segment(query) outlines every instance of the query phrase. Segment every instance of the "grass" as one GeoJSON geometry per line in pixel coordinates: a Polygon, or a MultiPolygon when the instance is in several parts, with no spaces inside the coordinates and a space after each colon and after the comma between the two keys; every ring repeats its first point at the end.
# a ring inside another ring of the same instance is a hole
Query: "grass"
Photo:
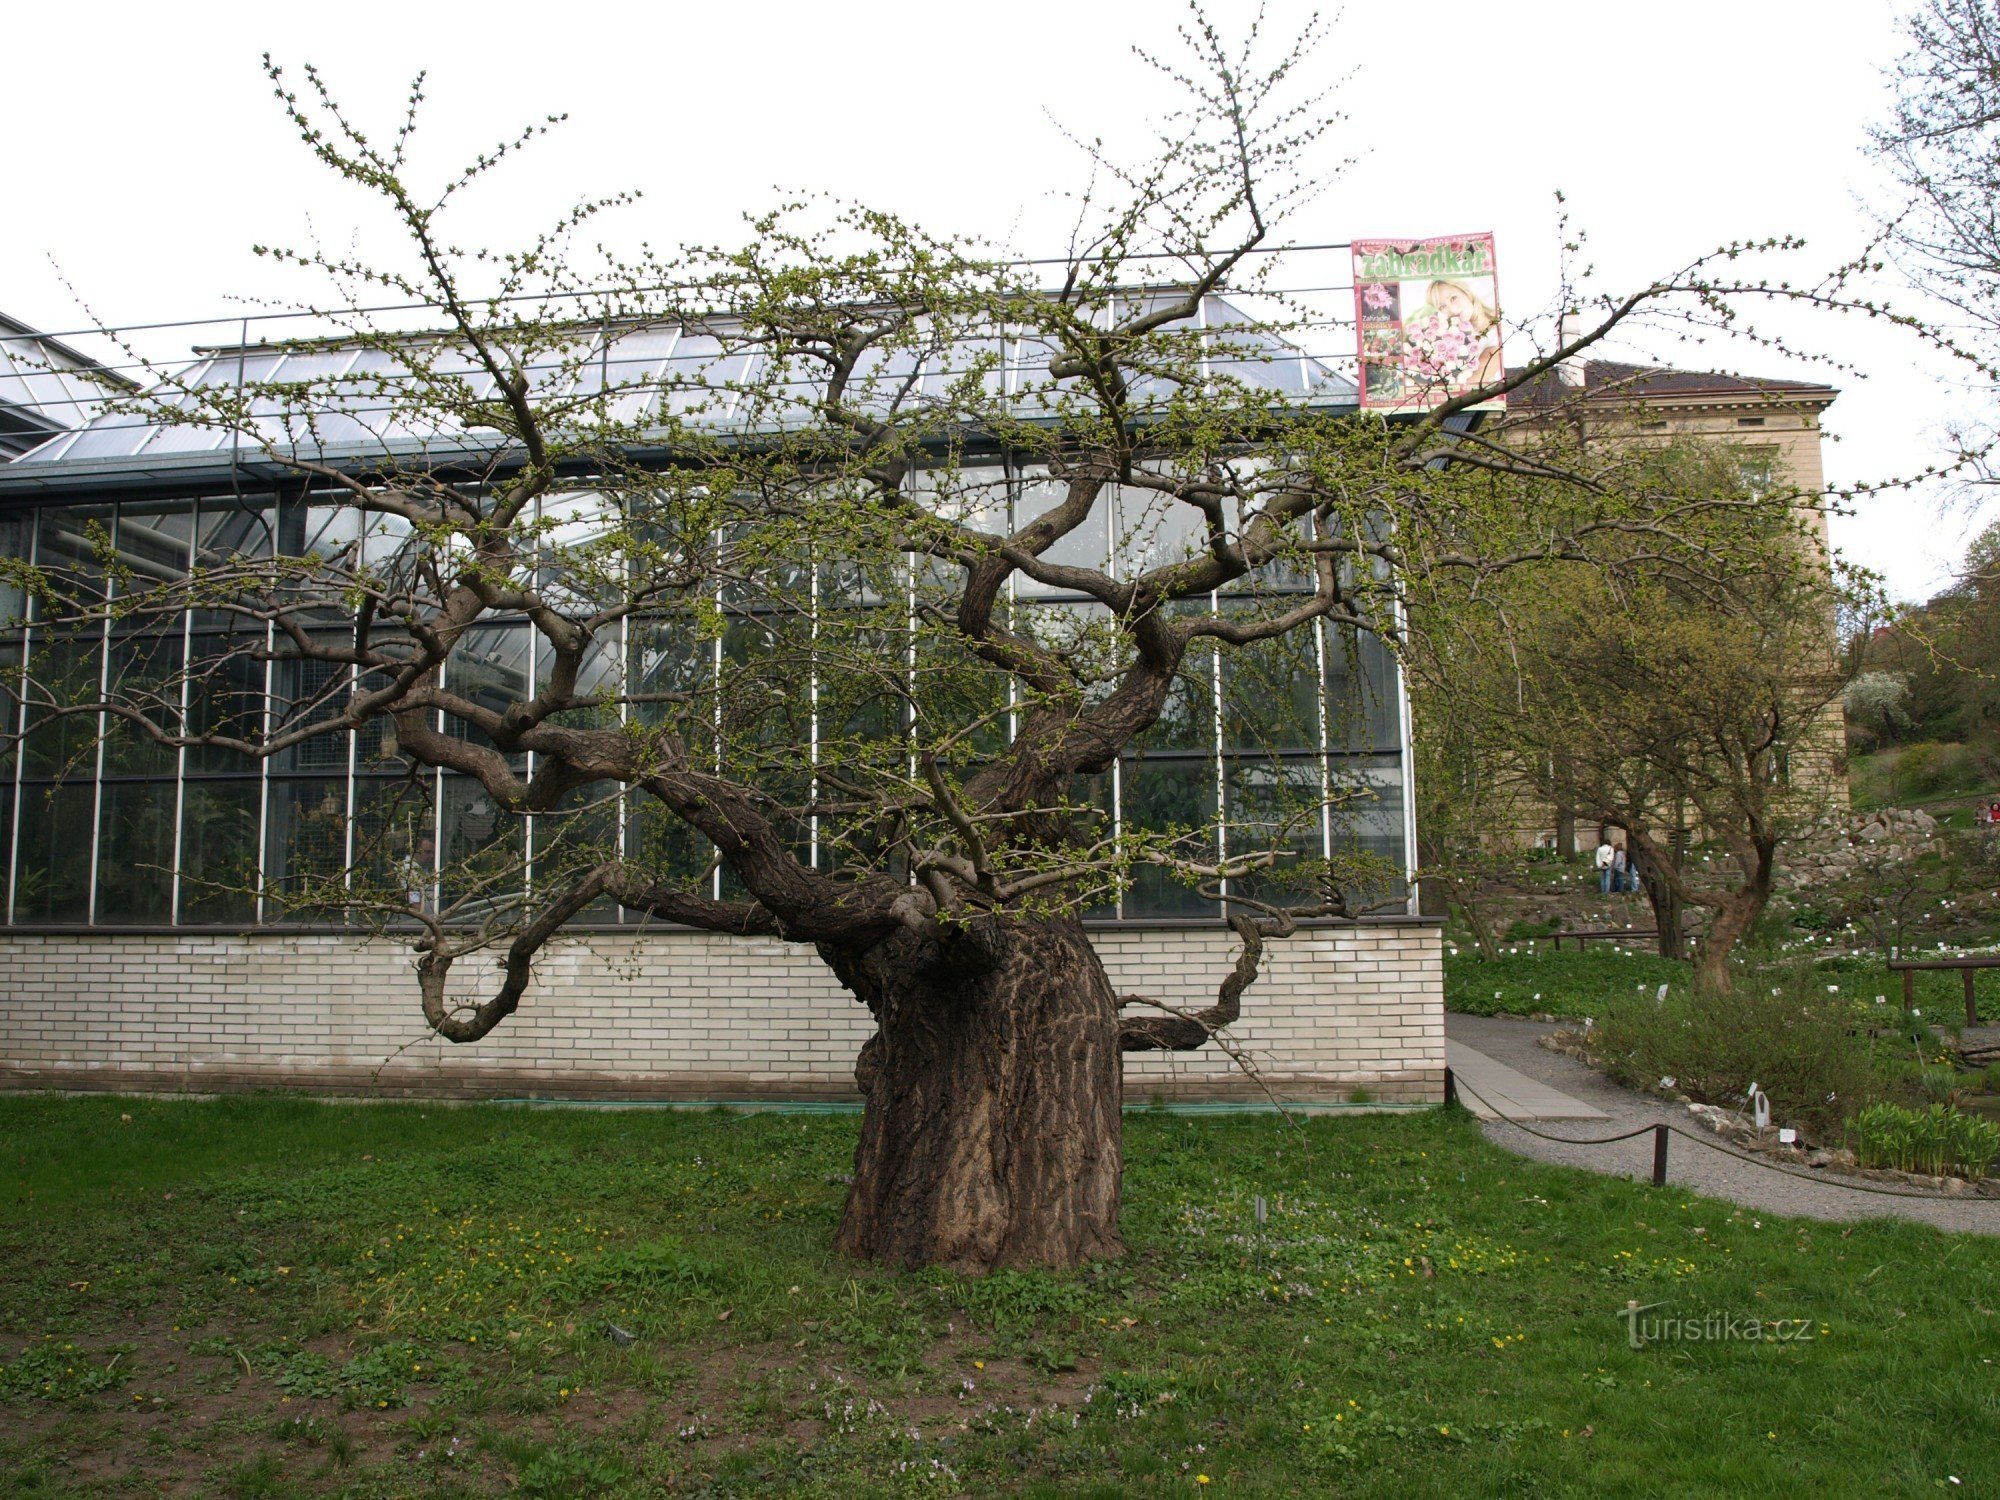
{"type": "Polygon", "coordinates": [[[1661,982],[1685,989],[1691,972],[1687,962],[1661,958],[1645,943],[1618,947],[1607,941],[1559,951],[1531,941],[1506,944],[1499,958],[1488,961],[1469,948],[1447,953],[1444,964],[1444,997],[1447,1010],[1476,1015],[1552,1015],[1577,1018],[1602,1016],[1608,1007],[1643,988],[1652,993],[1661,982]]]}
{"type": "Polygon", "coordinates": [[[1970,746],[1957,742],[1921,742],[1850,757],[1849,774],[1853,806],[1858,810],[1895,806],[1925,806],[1928,801],[1995,793],[1996,787],[1987,762],[1970,746]]]}
{"type": "Polygon", "coordinates": [[[1128,1125],[1127,1259],[1072,1275],[892,1273],[830,1256],[854,1119],[318,1104],[274,1097],[189,1102],[0,1098],[0,1495],[416,1496],[698,1494],[1139,1496],[1159,1493],[1496,1495],[1930,1493],[1957,1477],[1968,1495],[2000,1487],[1988,1434],[2000,1427],[2000,1242],[1883,1222],[1845,1228],[1757,1216],[1679,1193],[1522,1162],[1496,1150],[1457,1112],[1312,1121],[1135,1116],[1128,1125]],[[1626,1343],[1628,1302],[1676,1316],[1800,1320],[1810,1340],[1626,1343]]]}
{"type": "MultiPolygon", "coordinates": [[[[1446,1009],[1472,1015],[1553,1015],[1566,1018],[1603,1017],[1612,1007],[1642,991],[1652,995],[1663,982],[1679,992],[1689,987],[1691,968],[1687,962],[1661,958],[1647,946],[1617,947],[1605,942],[1557,951],[1536,942],[1509,943],[1497,960],[1486,960],[1468,947],[1447,953],[1443,966],[1446,1009]]],[[[1840,992],[1868,1005],[1881,995],[1885,1006],[1901,1011],[1902,973],[1889,971],[1879,956],[1850,954],[1814,959],[1793,951],[1773,957],[1753,956],[1741,962],[1739,984],[1775,983],[1794,974],[1804,961],[1840,992]]],[[[1963,980],[1957,971],[1919,971],[1914,978],[1915,1005],[1928,1023],[1954,1028],[1964,1021],[1963,980]]],[[[1983,1023],[2000,1025],[2000,970],[1975,975],[1975,997],[1983,1023]]]]}

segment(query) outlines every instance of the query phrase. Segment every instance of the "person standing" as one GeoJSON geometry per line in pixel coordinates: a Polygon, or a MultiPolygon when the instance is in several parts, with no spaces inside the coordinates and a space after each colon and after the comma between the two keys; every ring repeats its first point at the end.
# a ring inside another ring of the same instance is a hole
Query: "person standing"
{"type": "Polygon", "coordinates": [[[1601,834],[1600,843],[1595,852],[1595,865],[1600,875],[1600,894],[1608,894],[1612,891],[1613,869],[1615,852],[1607,834],[1601,834]]]}

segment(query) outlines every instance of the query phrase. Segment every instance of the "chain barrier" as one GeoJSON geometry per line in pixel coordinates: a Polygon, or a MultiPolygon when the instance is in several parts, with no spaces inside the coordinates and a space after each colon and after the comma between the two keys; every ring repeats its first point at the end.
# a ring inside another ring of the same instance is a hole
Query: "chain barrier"
{"type": "Polygon", "coordinates": [[[1550,1134],[1509,1116],[1452,1070],[1447,1068],[1447,1102],[1451,1102],[1459,1092],[1470,1094],[1504,1123],[1531,1136],[1561,1145],[1606,1145],[1646,1135],[1655,1136],[1654,1184],[1664,1186],[1666,1155],[1663,1133],[1674,1135],[1746,1163],[1796,1179],[1841,1190],[1943,1203],[1972,1204],[2000,1207],[2000,1199],[1913,1189],[1902,1189],[1841,1180],[1813,1170],[1802,1170],[1754,1156],[1707,1136],[1696,1134],[1681,1126],[1664,1122],[1640,1127],[1619,1135],[1597,1138],[1568,1137],[1550,1134]]]}

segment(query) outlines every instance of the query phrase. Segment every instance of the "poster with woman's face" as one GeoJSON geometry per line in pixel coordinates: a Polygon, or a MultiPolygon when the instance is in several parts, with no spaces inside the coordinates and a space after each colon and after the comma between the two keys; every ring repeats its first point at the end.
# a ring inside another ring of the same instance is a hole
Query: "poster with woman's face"
{"type": "MultiPolygon", "coordinates": [[[[1488,233],[1417,240],[1361,240],[1352,244],[1361,404],[1364,408],[1422,411],[1499,380],[1504,370],[1493,234],[1488,233]]],[[[1480,406],[1504,404],[1497,398],[1480,406]]]]}

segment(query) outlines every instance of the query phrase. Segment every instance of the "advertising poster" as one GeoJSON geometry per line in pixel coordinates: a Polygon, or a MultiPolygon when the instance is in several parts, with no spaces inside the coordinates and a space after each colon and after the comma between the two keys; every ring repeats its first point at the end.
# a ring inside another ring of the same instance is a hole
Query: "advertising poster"
{"type": "Polygon", "coordinates": [[[1503,369],[1493,234],[1484,233],[1418,240],[1364,240],[1352,245],[1362,408],[1421,412],[1500,378],[1503,369]]]}

